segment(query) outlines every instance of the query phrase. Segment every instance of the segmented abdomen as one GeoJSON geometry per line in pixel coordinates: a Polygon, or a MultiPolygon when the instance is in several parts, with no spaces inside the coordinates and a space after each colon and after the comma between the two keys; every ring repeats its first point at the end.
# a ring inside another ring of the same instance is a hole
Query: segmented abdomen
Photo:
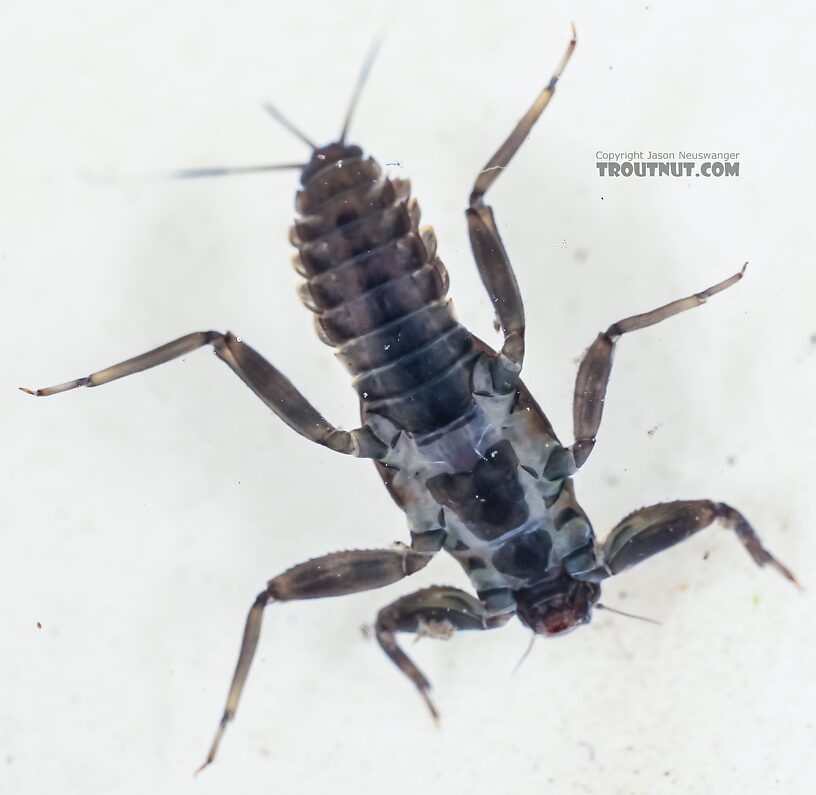
{"type": "Polygon", "coordinates": [[[367,410],[384,415],[409,432],[429,432],[461,416],[471,402],[470,373],[476,353],[470,333],[456,321],[447,295],[448,279],[444,266],[436,256],[434,234],[429,228],[420,233],[418,226],[420,212],[407,181],[388,179],[374,160],[358,157],[338,160],[311,174],[304,172],[303,188],[297,195],[298,218],[292,228],[291,241],[298,249],[294,267],[305,279],[300,288],[301,299],[315,314],[320,339],[337,349],[337,356],[354,376],[354,385],[367,410]]]}

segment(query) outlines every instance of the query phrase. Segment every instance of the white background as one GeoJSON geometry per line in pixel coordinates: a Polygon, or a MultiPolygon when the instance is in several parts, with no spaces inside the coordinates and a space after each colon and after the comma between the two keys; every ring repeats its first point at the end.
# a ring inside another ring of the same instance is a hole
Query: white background
{"type": "Polygon", "coordinates": [[[576,485],[600,537],[634,507],[674,498],[712,497],[739,506],[807,587],[802,595],[771,571],[758,571],[730,534],[715,528],[608,584],[605,602],[662,620],[660,628],[606,614],[566,639],[538,643],[516,676],[509,675],[529,638],[520,626],[411,648],[434,684],[443,726],[435,731],[416,693],[360,630],[389,600],[431,581],[465,585],[463,573],[443,556],[410,582],[342,600],[276,606],[267,613],[258,658],[217,763],[194,781],[222,707],[247,608],[267,579],[294,563],[335,549],[377,547],[408,536],[370,464],[336,456],[295,436],[207,351],[106,387],[36,401],[15,390],[74,378],[196,329],[233,329],[277,365],[335,422],[353,428],[357,408],[346,374],[312,332],[310,313],[297,302],[287,237],[296,173],[203,182],[97,185],[86,173],[130,176],[187,166],[292,161],[306,156],[304,146],[260,112],[260,101],[271,100],[321,143],[336,136],[359,63],[387,12],[376,2],[7,2],[0,34],[0,244],[2,556],[0,560],[0,793],[521,793],[807,792],[814,770],[814,425],[816,339],[813,210],[813,14],[810,4],[622,2],[400,3],[350,136],[384,162],[399,161],[438,236],[460,318],[492,341],[490,306],[473,267],[462,210],[476,173],[545,83],[577,24],[580,43],[547,113],[490,195],[525,297],[528,319],[527,383],[567,442],[577,357],[606,324],[716,283],[750,261],[746,280],[701,308],[621,341],[598,445],[576,485]],[[596,149],[738,150],[740,179],[601,179],[594,168],[596,149]]]}

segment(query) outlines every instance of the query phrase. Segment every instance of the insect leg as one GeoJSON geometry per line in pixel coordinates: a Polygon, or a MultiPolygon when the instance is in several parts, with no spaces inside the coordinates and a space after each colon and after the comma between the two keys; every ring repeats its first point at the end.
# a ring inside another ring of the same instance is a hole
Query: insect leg
{"type": "Polygon", "coordinates": [[[745,270],[744,265],[741,271],[702,292],[672,302],[652,311],[629,317],[611,325],[605,332],[601,332],[586,352],[580,364],[574,391],[573,416],[575,442],[572,447],[576,467],[581,467],[589,456],[594,446],[601,421],[615,347],[621,336],[627,333],[648,327],[680,313],[705,303],[708,298],[736,284],[742,277],[745,270]]]}
{"type": "Polygon", "coordinates": [[[485,630],[501,626],[510,618],[511,614],[490,615],[479,600],[463,591],[452,587],[434,586],[403,597],[388,605],[379,612],[376,624],[376,636],[380,645],[389,657],[414,684],[427,705],[434,719],[438,719],[438,713],[429,695],[431,687],[430,682],[396,642],[395,632],[411,632],[446,639],[456,630],[485,630]]]}
{"type": "Polygon", "coordinates": [[[527,112],[478,175],[469,199],[469,206],[466,213],[472,249],[479,273],[494,307],[504,335],[504,343],[493,369],[494,388],[502,395],[514,391],[523,362],[525,326],[523,302],[515,276],[496,224],[492,208],[484,203],[484,195],[521,146],[552,97],[557,83],[576,45],[575,33],[573,29],[573,37],[558,67],[547,85],[539,94],[527,112]]]}
{"type": "Polygon", "coordinates": [[[260,633],[263,610],[268,603],[339,596],[378,588],[393,583],[422,569],[431,559],[436,550],[418,552],[401,545],[395,549],[340,552],[317,558],[295,566],[269,581],[265,590],[257,596],[247,616],[237,664],[230,686],[222,717],[206,759],[199,771],[213,761],[227,725],[233,718],[255,653],[260,633]]]}
{"type": "Polygon", "coordinates": [[[348,431],[339,430],[329,423],[306,399],[282,373],[250,347],[229,332],[206,331],[192,333],[147,352],[82,378],[47,388],[34,390],[21,388],[25,392],[38,396],[48,396],[81,387],[94,387],[165,363],[206,345],[211,345],[218,357],[228,364],[231,368],[269,408],[294,430],[306,438],[342,453],[368,458],[378,458],[386,452],[385,446],[365,428],[348,431]]]}
{"type": "MultiPolygon", "coordinates": [[[[603,577],[615,575],[659,552],[664,551],[717,521],[735,532],[738,538],[756,564],[761,567],[769,564],[790,581],[800,587],[792,572],[772,555],[762,544],[756,532],[744,516],[729,505],[708,500],[663,502],[640,509],[627,516],[612,530],[603,545],[603,577]]],[[[588,575],[588,579],[595,579],[594,575],[588,575]]]]}

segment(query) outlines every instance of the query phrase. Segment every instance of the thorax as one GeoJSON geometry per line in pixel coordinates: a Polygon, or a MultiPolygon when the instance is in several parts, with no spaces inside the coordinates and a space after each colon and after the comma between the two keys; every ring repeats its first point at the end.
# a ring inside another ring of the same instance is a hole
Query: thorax
{"type": "MultiPolygon", "coordinates": [[[[570,478],[543,475],[551,454],[562,447],[533,400],[518,395],[500,396],[490,394],[487,369],[482,359],[475,364],[473,405],[456,423],[424,437],[400,432],[386,461],[392,491],[404,508],[414,538],[444,532],[444,547],[464,567],[480,596],[495,610],[511,609],[514,602],[512,592],[564,574],[564,562],[595,555],[592,528],[576,500],[570,478]]],[[[369,421],[376,429],[378,418],[370,415],[369,421]]],[[[395,429],[379,428],[383,436],[395,429]]]]}

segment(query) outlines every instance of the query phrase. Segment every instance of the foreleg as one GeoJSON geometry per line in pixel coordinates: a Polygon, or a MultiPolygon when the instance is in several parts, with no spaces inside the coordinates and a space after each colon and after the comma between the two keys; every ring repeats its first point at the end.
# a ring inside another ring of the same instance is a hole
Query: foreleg
{"type": "Polygon", "coordinates": [[[502,626],[511,616],[510,612],[491,616],[479,600],[463,591],[452,587],[434,586],[400,598],[379,612],[376,625],[376,636],[380,645],[389,657],[413,683],[426,703],[434,720],[438,719],[438,713],[429,695],[431,685],[425,676],[399,646],[394,635],[398,632],[411,632],[421,635],[447,639],[456,630],[484,630],[502,626]]]}
{"type": "Polygon", "coordinates": [[[640,509],[630,514],[615,527],[603,543],[602,564],[600,569],[581,576],[581,579],[598,580],[621,572],[660,552],[666,550],[718,521],[736,534],[738,539],[758,566],[770,565],[795,585],[800,587],[793,573],[766,549],[754,529],[743,515],[729,505],[708,500],[693,500],[662,503],[640,509]]]}

